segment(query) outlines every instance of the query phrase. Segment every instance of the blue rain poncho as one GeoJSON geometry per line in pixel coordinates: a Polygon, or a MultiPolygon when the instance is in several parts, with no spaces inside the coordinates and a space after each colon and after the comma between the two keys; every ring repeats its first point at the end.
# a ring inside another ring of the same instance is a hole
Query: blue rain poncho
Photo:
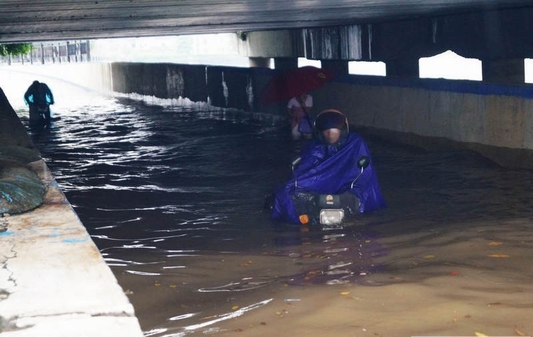
{"type": "Polygon", "coordinates": [[[346,192],[355,194],[360,203],[358,212],[363,213],[387,207],[381,192],[374,166],[371,159],[369,165],[355,183],[352,190],[350,186],[360,170],[357,165],[358,160],[363,156],[371,157],[367,144],[362,137],[354,133],[347,133],[342,141],[333,145],[328,145],[314,139],[301,154],[301,164],[295,168],[294,176],[288,181],[275,190],[273,208],[271,216],[272,220],[285,221],[297,224],[301,223],[292,198],[296,191],[295,180],[296,176],[298,189],[313,192],[319,194],[342,194],[346,192]]]}

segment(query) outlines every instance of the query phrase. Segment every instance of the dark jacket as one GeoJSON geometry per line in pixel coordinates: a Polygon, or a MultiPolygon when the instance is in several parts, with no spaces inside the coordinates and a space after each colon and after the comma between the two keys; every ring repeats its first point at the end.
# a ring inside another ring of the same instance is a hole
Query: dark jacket
{"type": "Polygon", "coordinates": [[[27,90],[24,96],[25,103],[29,105],[35,104],[39,105],[40,104],[54,104],[54,98],[52,93],[48,86],[44,83],[40,82],[33,82],[27,90]]]}

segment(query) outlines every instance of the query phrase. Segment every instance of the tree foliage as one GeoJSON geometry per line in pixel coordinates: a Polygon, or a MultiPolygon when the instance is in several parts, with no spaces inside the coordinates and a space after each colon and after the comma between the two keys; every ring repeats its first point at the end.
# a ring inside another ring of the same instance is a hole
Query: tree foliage
{"type": "Polygon", "coordinates": [[[33,48],[31,43],[18,43],[16,44],[0,44],[0,56],[6,56],[10,55],[14,56],[19,55],[25,55],[30,53],[33,48]]]}

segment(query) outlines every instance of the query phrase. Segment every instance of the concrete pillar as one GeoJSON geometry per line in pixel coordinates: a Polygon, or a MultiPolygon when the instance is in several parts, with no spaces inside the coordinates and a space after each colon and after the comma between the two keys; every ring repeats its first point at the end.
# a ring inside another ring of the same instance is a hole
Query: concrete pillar
{"type": "Polygon", "coordinates": [[[336,74],[337,75],[345,75],[349,73],[349,70],[348,61],[342,60],[321,60],[321,67],[324,69],[329,70],[336,74]]]}
{"type": "Polygon", "coordinates": [[[249,67],[252,68],[270,68],[271,64],[271,58],[267,57],[249,57],[249,67]]]}
{"type": "Polygon", "coordinates": [[[415,78],[419,78],[419,60],[415,58],[410,59],[388,60],[386,63],[386,77],[391,78],[400,78],[404,79],[415,78]]]}
{"type": "Polygon", "coordinates": [[[270,57],[274,58],[283,57],[298,57],[303,55],[298,48],[300,44],[301,36],[296,33],[292,30],[275,30],[271,31],[255,31],[247,33],[245,40],[239,39],[239,53],[244,56],[253,57],[270,57]]]}
{"type": "Polygon", "coordinates": [[[207,84],[207,88],[209,100],[210,104],[220,107],[227,107],[227,97],[226,99],[227,92],[224,88],[224,80],[223,71],[224,67],[214,66],[209,66],[206,68],[207,84]]]}
{"type": "Polygon", "coordinates": [[[41,56],[41,63],[44,64],[45,64],[45,56],[44,47],[42,43],[40,44],[41,56]]]}
{"type": "Polygon", "coordinates": [[[274,58],[274,65],[276,70],[288,70],[296,68],[298,68],[298,58],[294,57],[280,57],[278,58],[274,58]]]}
{"type": "Polygon", "coordinates": [[[516,84],[525,84],[525,76],[524,59],[506,59],[504,60],[496,60],[492,61],[486,60],[482,60],[482,80],[485,82],[499,83],[516,84]]]}
{"type": "Polygon", "coordinates": [[[90,40],[86,40],[86,51],[87,61],[89,62],[91,61],[90,44],[90,40]]]}

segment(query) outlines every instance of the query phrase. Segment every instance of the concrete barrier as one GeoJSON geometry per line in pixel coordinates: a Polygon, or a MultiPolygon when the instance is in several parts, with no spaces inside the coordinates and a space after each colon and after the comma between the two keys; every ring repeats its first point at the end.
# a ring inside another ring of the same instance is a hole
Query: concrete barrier
{"type": "Polygon", "coordinates": [[[330,108],[338,109],[347,115],[351,123],[358,127],[364,127],[384,136],[423,147],[432,145],[458,147],[471,149],[505,167],[526,168],[533,168],[533,117],[530,112],[533,111],[533,88],[529,86],[512,86],[488,84],[479,82],[432,80],[394,81],[383,79],[366,79],[355,76],[348,76],[340,81],[329,83],[315,94],[315,111],[330,108]]]}
{"type": "MultiPolygon", "coordinates": [[[[58,337],[85,336],[134,337],[143,335],[132,306],[68,201],[62,193],[46,165],[33,148],[30,140],[12,108],[2,94],[0,98],[0,137],[3,146],[9,146],[13,156],[17,158],[17,148],[27,157],[27,151],[34,151],[36,160],[27,164],[26,168],[38,176],[47,188],[42,203],[32,210],[18,214],[0,214],[0,334],[4,337],[34,337],[51,336],[58,337]]],[[[5,154],[0,160],[7,160],[5,154]]]]}
{"type": "MultiPolygon", "coordinates": [[[[371,132],[403,142],[426,147],[431,145],[459,147],[473,150],[506,167],[533,168],[533,116],[533,87],[529,85],[516,85],[490,84],[481,82],[432,79],[399,80],[373,76],[343,75],[335,79],[324,87],[313,92],[315,113],[328,108],[338,109],[348,115],[350,121],[354,126],[368,128],[371,132]]],[[[284,121],[286,101],[262,107],[258,102],[263,88],[276,73],[273,69],[224,67],[191,65],[165,64],[115,63],[111,65],[87,63],[57,66],[73,67],[71,81],[95,89],[137,94],[162,98],[188,98],[193,101],[210,101],[213,106],[231,109],[238,109],[275,117],[276,121],[284,121]]],[[[53,67],[28,66],[36,73],[48,72],[53,73],[53,67]]]]}

